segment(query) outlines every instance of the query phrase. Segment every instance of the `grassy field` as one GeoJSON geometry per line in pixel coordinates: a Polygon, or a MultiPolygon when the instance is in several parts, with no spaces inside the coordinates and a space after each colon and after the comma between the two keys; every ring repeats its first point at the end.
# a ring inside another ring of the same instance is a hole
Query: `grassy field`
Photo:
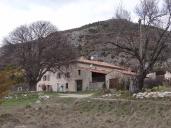
{"type": "Polygon", "coordinates": [[[0,128],[12,128],[24,126],[26,128],[171,128],[171,103],[166,100],[162,101],[162,99],[158,100],[145,100],[141,101],[137,100],[131,100],[127,99],[123,100],[117,99],[112,101],[110,100],[100,100],[89,98],[78,99],[74,98],[60,98],[58,93],[50,93],[40,94],[36,93],[25,96],[21,94],[13,96],[13,97],[17,96],[17,98],[11,99],[6,100],[0,107],[0,128]],[[50,98],[46,100],[41,100],[41,103],[36,103],[40,95],[50,95],[50,98]]]}
{"type": "Polygon", "coordinates": [[[32,103],[36,102],[37,98],[38,100],[38,95],[31,95],[26,97],[20,96],[18,96],[14,98],[10,99],[3,100],[5,101],[2,103],[2,106],[24,106],[28,104],[32,104],[32,103]]]}
{"type": "Polygon", "coordinates": [[[4,100],[1,105],[2,106],[7,106],[5,107],[12,106],[22,106],[34,104],[38,99],[39,101],[39,97],[42,95],[43,97],[43,95],[47,95],[51,97],[56,96],[58,96],[58,93],[51,93],[45,92],[47,93],[18,93],[9,95],[9,98],[4,100]]]}

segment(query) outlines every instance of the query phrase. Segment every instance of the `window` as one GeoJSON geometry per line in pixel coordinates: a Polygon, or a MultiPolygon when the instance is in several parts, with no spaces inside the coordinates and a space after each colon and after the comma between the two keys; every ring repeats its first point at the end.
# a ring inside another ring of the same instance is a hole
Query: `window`
{"type": "Polygon", "coordinates": [[[61,73],[58,73],[57,76],[58,79],[62,78],[61,77],[61,73]]]}
{"type": "Polygon", "coordinates": [[[66,89],[68,89],[68,83],[66,83],[66,89]]]}
{"type": "Polygon", "coordinates": [[[47,76],[45,74],[43,77],[43,81],[46,81],[47,80],[47,76]]]}
{"type": "Polygon", "coordinates": [[[78,74],[80,77],[81,73],[81,70],[78,70],[78,74]]]}
{"type": "Polygon", "coordinates": [[[65,75],[66,78],[70,78],[70,73],[68,71],[65,75]]]}

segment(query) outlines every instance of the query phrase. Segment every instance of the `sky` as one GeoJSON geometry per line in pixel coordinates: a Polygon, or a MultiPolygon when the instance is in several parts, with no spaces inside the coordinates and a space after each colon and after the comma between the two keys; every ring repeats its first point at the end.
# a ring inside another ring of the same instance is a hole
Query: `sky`
{"type": "MultiPolygon", "coordinates": [[[[134,9],[137,4],[138,4],[138,0],[0,0],[0,46],[2,43],[2,41],[4,37],[8,36],[8,34],[20,25],[29,24],[33,22],[42,20],[45,21],[49,21],[53,24],[59,29],[57,30],[65,30],[82,26],[86,24],[92,23],[97,21],[101,21],[109,19],[111,19],[114,15],[116,9],[122,2],[122,6],[126,9],[132,13],[134,13],[134,9]]],[[[132,15],[134,19],[134,17],[136,16],[132,15]]]]}

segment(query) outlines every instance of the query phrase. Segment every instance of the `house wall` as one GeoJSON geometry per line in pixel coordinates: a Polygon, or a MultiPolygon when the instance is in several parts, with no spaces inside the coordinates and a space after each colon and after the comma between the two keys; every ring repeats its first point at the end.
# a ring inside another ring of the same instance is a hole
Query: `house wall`
{"type": "Polygon", "coordinates": [[[154,72],[155,73],[151,73],[147,74],[147,77],[151,79],[156,79],[156,73],[154,72]]]}
{"type": "Polygon", "coordinates": [[[165,79],[167,80],[171,80],[171,73],[167,71],[166,72],[164,76],[165,79]]]}
{"type": "Polygon", "coordinates": [[[91,78],[92,74],[91,71],[87,70],[83,70],[79,65],[80,64],[75,64],[74,67],[73,66],[70,72],[71,76],[69,80],[70,80],[69,83],[70,88],[69,91],[75,91],[73,92],[77,91],[76,81],[78,80],[82,80],[82,90],[84,91],[88,89],[89,89],[89,84],[92,80],[92,76],[91,78]],[[80,76],[79,73],[79,69],[80,71],[80,76]]]}
{"type": "MultiPolygon", "coordinates": [[[[99,82],[93,83],[92,80],[92,75],[93,70],[100,71],[102,73],[106,74],[112,71],[112,69],[107,67],[97,65],[91,64],[79,63],[78,62],[77,67],[79,67],[79,69],[84,71],[85,73],[84,77],[83,75],[82,78],[83,80],[84,78],[84,90],[89,89],[95,90],[103,87],[104,83],[105,82],[99,82]],[[91,69],[92,71],[90,71],[91,69]]],[[[105,77],[106,79],[106,76],[105,77]]]]}
{"type": "Polygon", "coordinates": [[[64,68],[61,70],[65,73],[62,73],[61,78],[57,78],[57,74],[61,72],[62,71],[58,71],[54,73],[50,72],[48,72],[44,75],[49,76],[50,79],[45,81],[44,82],[43,78],[38,82],[37,87],[37,91],[42,91],[42,85],[51,85],[52,87],[52,91],[58,92],[56,91],[63,92],[76,92],[77,90],[76,81],[78,80],[82,80],[82,90],[84,91],[89,89],[102,88],[104,82],[97,82],[93,83],[92,80],[92,72],[107,74],[105,77],[105,82],[108,89],[109,87],[109,80],[113,78],[124,78],[125,76],[124,74],[110,67],[99,65],[94,65],[94,64],[78,62],[71,65],[66,69],[67,68],[64,68]],[[70,73],[70,78],[66,78],[65,75],[66,71],[70,73]],[[82,71],[81,72],[81,74],[79,76],[78,70],[82,71]],[[66,88],[66,83],[68,83],[68,88],[66,88]],[[63,85],[63,89],[62,87],[63,85]]]}
{"type": "Polygon", "coordinates": [[[63,73],[60,72],[62,71],[54,72],[56,73],[48,72],[44,75],[49,76],[50,79],[45,81],[43,80],[43,76],[41,80],[41,81],[38,82],[37,87],[37,91],[43,91],[41,86],[44,85],[51,85],[52,87],[52,91],[59,92],[75,92],[77,91],[76,80],[82,80],[82,89],[83,91],[89,89],[89,84],[92,80],[92,73],[90,71],[86,70],[81,70],[83,69],[79,67],[78,64],[77,64],[70,66],[67,70],[63,71],[65,72],[63,73]],[[70,78],[66,78],[65,75],[66,72],[69,72],[70,74],[70,78]],[[60,73],[61,73],[61,74],[61,78],[60,79],[57,77],[58,73],[60,73]],[[66,87],[66,83],[68,83],[68,90],[66,87]],[[80,74],[79,76],[78,70],[80,70],[80,74]],[[63,85],[63,90],[62,88],[63,85]]]}
{"type": "Polygon", "coordinates": [[[49,76],[49,80],[45,80],[44,82],[43,77],[42,77],[41,81],[38,82],[37,87],[37,91],[43,91],[41,86],[44,85],[51,85],[52,87],[52,91],[63,91],[59,89],[61,88],[60,87],[63,85],[64,87],[68,81],[65,77],[64,79],[64,75],[61,75],[61,79],[57,79],[57,75],[59,72],[54,73],[50,72],[48,72],[43,76],[49,76]]]}

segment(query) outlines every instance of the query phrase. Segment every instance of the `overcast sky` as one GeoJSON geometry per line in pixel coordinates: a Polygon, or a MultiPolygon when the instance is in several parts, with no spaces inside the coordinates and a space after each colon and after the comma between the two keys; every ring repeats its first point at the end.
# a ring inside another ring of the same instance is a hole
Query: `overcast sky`
{"type": "MultiPolygon", "coordinates": [[[[52,24],[56,25],[59,30],[64,30],[82,26],[83,25],[94,22],[98,21],[105,20],[112,18],[114,15],[115,8],[119,5],[121,0],[0,0],[0,43],[4,37],[8,35],[9,31],[10,32],[18,26],[22,25],[23,24],[28,24],[35,21],[42,20],[50,21],[52,24]]],[[[122,0],[122,3],[124,7],[128,10],[133,13],[134,12],[134,8],[137,4],[139,0],[122,0]]]]}

